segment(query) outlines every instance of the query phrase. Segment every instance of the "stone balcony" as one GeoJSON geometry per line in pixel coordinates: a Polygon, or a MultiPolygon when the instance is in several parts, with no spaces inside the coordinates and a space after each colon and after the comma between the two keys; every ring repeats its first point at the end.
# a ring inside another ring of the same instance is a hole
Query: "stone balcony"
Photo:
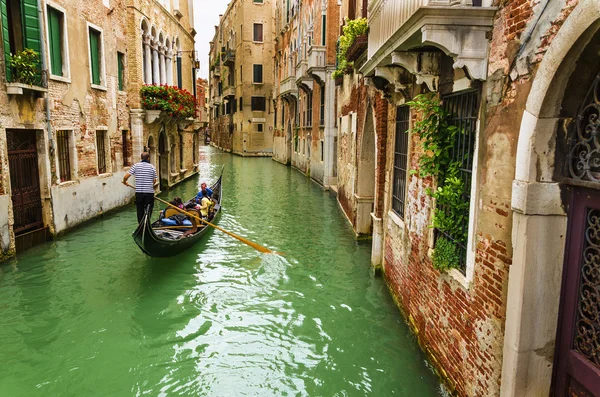
{"type": "Polygon", "coordinates": [[[483,7],[474,7],[471,0],[374,0],[369,3],[368,61],[362,66],[360,71],[367,76],[373,76],[377,67],[389,65],[394,53],[399,66],[404,66],[401,55],[425,47],[436,47],[454,59],[454,68],[466,68],[470,77],[477,80],[485,80],[487,72],[488,41],[485,35],[493,28],[493,19],[496,9],[491,6],[492,0],[483,0],[483,7]]]}
{"type": "Polygon", "coordinates": [[[223,89],[223,97],[228,97],[235,96],[236,92],[236,90],[235,86],[229,86],[223,89]]]}
{"type": "Polygon", "coordinates": [[[300,87],[307,89],[312,90],[313,86],[313,80],[308,73],[308,60],[305,58],[298,62],[296,69],[296,84],[300,87]]]}
{"type": "Polygon", "coordinates": [[[307,72],[312,75],[318,78],[321,82],[325,82],[326,60],[326,46],[312,46],[308,52],[308,61],[307,72]]]}
{"type": "Polygon", "coordinates": [[[294,76],[288,76],[287,78],[281,81],[280,90],[280,95],[283,96],[293,96],[297,95],[298,92],[296,82],[296,77],[294,76]]]}

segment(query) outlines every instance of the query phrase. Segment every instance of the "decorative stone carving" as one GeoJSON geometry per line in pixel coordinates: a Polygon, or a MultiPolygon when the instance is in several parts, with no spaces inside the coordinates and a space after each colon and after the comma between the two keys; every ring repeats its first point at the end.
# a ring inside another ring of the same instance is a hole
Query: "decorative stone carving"
{"type": "Polygon", "coordinates": [[[485,35],[490,28],[483,26],[434,25],[429,23],[421,28],[422,36],[422,43],[425,45],[431,45],[442,49],[445,53],[453,58],[455,62],[453,66],[455,69],[465,67],[472,79],[481,80],[485,80],[487,76],[487,55],[488,41],[485,35]]]}
{"type": "Polygon", "coordinates": [[[437,91],[439,83],[439,68],[441,57],[440,53],[428,52],[419,53],[415,52],[394,52],[392,55],[392,64],[403,67],[405,69],[410,73],[416,76],[416,84],[420,85],[424,82],[431,91],[437,91]]]}

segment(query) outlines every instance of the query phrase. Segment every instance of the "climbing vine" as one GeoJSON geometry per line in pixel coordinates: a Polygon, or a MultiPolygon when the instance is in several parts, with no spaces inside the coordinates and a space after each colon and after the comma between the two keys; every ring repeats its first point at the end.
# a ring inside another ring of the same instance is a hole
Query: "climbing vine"
{"type": "Polygon", "coordinates": [[[368,29],[368,23],[366,18],[362,18],[353,20],[346,19],[346,23],[343,28],[343,33],[339,39],[337,51],[337,56],[336,69],[332,75],[334,79],[343,75],[347,68],[353,66],[353,62],[348,62],[346,58],[346,53],[355,41],[356,37],[367,33],[368,29]]]}
{"type": "Polygon", "coordinates": [[[463,226],[468,215],[469,202],[464,198],[465,183],[460,177],[459,171],[461,163],[452,159],[452,155],[457,135],[464,133],[450,123],[451,114],[443,107],[441,102],[433,93],[417,95],[408,105],[422,116],[414,125],[411,132],[418,136],[422,141],[423,153],[419,160],[419,168],[418,172],[421,177],[431,176],[437,178],[438,185],[436,189],[427,188],[427,194],[436,200],[436,207],[433,215],[431,227],[435,228],[441,233],[436,241],[434,253],[432,257],[433,265],[436,269],[443,271],[460,266],[460,249],[458,244],[466,245],[468,235],[463,226]],[[447,236],[451,236],[454,241],[450,240],[447,236]]]}

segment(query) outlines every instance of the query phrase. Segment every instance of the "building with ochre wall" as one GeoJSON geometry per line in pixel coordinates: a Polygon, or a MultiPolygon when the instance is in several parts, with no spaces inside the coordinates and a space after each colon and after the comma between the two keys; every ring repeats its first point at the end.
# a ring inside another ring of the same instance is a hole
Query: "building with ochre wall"
{"type": "Polygon", "coordinates": [[[273,151],[273,127],[274,109],[272,64],[274,53],[274,9],[272,0],[235,0],[230,2],[216,27],[209,56],[210,68],[209,82],[210,86],[209,105],[211,113],[211,129],[213,145],[243,156],[271,156],[273,151]]]}

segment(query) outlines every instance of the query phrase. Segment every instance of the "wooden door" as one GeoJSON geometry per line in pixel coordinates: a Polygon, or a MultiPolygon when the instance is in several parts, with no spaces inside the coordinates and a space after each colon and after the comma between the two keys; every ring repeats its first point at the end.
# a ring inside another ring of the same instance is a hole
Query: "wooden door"
{"type": "Polygon", "coordinates": [[[8,155],[11,186],[11,197],[13,206],[14,222],[13,230],[16,235],[26,233],[43,227],[43,222],[40,189],[40,185],[36,141],[36,132],[32,130],[7,130],[8,155]]]}
{"type": "Polygon", "coordinates": [[[554,374],[552,396],[586,397],[600,396],[600,191],[573,187],[568,226],[560,310],[557,337],[554,374]]]}

